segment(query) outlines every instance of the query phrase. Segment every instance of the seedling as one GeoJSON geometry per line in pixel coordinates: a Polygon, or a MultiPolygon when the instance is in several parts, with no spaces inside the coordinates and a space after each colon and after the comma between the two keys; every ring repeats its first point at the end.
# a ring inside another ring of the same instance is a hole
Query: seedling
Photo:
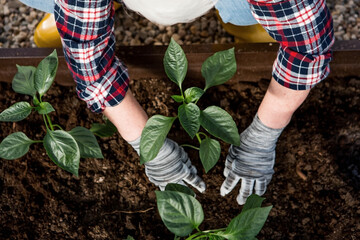
{"type": "Polygon", "coordinates": [[[46,130],[45,137],[41,140],[34,140],[30,139],[22,132],[15,132],[6,137],[0,144],[0,158],[11,160],[17,159],[25,155],[29,150],[30,145],[34,143],[42,143],[50,159],[57,165],[63,169],[77,176],[80,162],[80,158],[103,158],[101,150],[93,133],[89,130],[83,127],[78,126],[69,131],[63,130],[61,126],[52,123],[49,113],[56,111],[49,102],[44,102],[42,98],[52,85],[56,75],[58,64],[57,52],[54,50],[51,54],[42,60],[37,67],[29,66],[17,66],[18,70],[12,82],[12,87],[15,92],[32,96],[32,104],[24,101],[15,103],[11,106],[0,113],[0,121],[7,122],[18,122],[28,117],[33,111],[42,114],[46,130]]]}
{"type": "Polygon", "coordinates": [[[240,145],[240,138],[236,124],[230,115],[224,110],[217,106],[210,106],[201,111],[197,104],[200,99],[210,87],[222,84],[232,78],[236,71],[236,64],[234,48],[218,52],[206,59],[202,66],[201,71],[202,75],[205,79],[205,86],[203,89],[196,87],[191,87],[183,91],[182,84],[185,78],[187,72],[188,64],[185,54],[180,45],[171,39],[163,60],[165,71],[170,80],[174,82],[180,89],[180,95],[173,95],[172,98],[180,104],[176,118],[159,115],[152,116],[147,122],[141,136],[140,149],[140,163],[143,164],[155,158],[163,144],[165,139],[169,132],[174,121],[178,118],[181,124],[184,129],[192,139],[196,137],[199,143],[199,147],[186,144],[183,145],[199,150],[199,156],[205,170],[207,172],[215,165],[220,157],[221,149],[219,141],[210,137],[211,135],[236,146],[240,145]],[[200,126],[208,132],[200,131],[200,126]]]}
{"type": "Polygon", "coordinates": [[[185,186],[177,184],[167,184],[165,191],[156,191],[157,205],[159,213],[163,222],[168,229],[170,231],[176,235],[175,239],[182,239],[179,237],[185,237],[186,240],[204,239],[215,240],[229,239],[230,240],[243,240],[256,239],[255,237],[261,230],[267,218],[272,206],[260,207],[264,199],[255,194],[249,196],[240,214],[233,219],[226,228],[202,231],[199,228],[204,219],[204,213],[201,204],[195,199],[195,195],[193,191],[185,186]],[[194,234],[190,235],[195,229],[196,231],[194,234]]]}

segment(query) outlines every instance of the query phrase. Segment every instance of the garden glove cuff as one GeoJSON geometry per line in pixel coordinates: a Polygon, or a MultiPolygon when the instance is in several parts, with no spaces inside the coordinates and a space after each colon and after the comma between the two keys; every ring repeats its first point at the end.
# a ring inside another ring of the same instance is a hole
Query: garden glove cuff
{"type": "Polygon", "coordinates": [[[281,134],[284,128],[278,129],[273,129],[268,127],[263,124],[256,114],[250,126],[240,134],[240,138],[241,142],[239,147],[231,145],[225,162],[224,175],[226,178],[221,187],[220,192],[222,196],[224,196],[233,190],[241,178],[241,187],[236,201],[242,206],[245,202],[247,197],[251,195],[254,188],[256,194],[262,196],[265,192],[267,186],[271,179],[274,172],[273,168],[275,161],[275,149],[278,138],[281,134]]]}
{"type": "MultiPolygon", "coordinates": [[[[145,163],[145,172],[151,182],[157,186],[163,191],[168,183],[176,183],[184,185],[184,181],[185,182],[196,188],[199,192],[204,192],[206,188],[204,181],[198,176],[196,168],[192,165],[188,156],[184,149],[175,142],[167,138],[166,138],[163,145],[160,150],[158,154],[154,159],[150,161],[145,163]]],[[[135,150],[139,155],[140,151],[140,136],[139,138],[129,143],[135,150]]]]}

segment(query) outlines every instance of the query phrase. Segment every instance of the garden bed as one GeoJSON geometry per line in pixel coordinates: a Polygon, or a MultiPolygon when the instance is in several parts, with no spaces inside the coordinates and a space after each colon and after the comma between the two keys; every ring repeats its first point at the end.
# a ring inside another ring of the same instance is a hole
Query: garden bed
{"type": "MultiPolygon", "coordinates": [[[[118,135],[99,140],[105,159],[81,159],[78,178],[55,166],[47,156],[42,146],[33,144],[29,153],[20,159],[12,161],[0,160],[0,220],[1,224],[0,239],[125,239],[129,235],[137,239],[173,239],[173,235],[164,226],[157,212],[155,194],[156,188],[148,181],[137,155],[129,145],[118,135]]],[[[321,83],[311,92],[310,96],[296,113],[289,125],[280,137],[277,148],[277,157],[274,176],[265,195],[264,205],[274,205],[258,239],[360,239],[360,213],[359,176],[348,171],[348,166],[359,170],[360,132],[359,120],[360,98],[360,78],[329,78],[321,83]]],[[[224,227],[242,210],[235,200],[239,186],[226,197],[221,197],[219,193],[221,184],[224,179],[222,172],[228,144],[222,144],[223,149],[219,163],[206,175],[194,150],[186,149],[207,185],[207,191],[203,194],[197,193],[197,198],[203,206],[205,214],[204,222],[199,229],[211,229],[224,227]]],[[[217,105],[227,110],[234,118],[241,132],[250,124],[270,80],[264,79],[253,83],[244,83],[238,82],[211,88],[199,103],[200,106],[217,105]]],[[[54,106],[57,112],[49,115],[67,130],[79,125],[89,128],[92,123],[101,121],[101,114],[93,114],[86,108],[86,104],[77,99],[74,87],[62,86],[55,84],[44,97],[54,106]]],[[[170,95],[177,94],[175,85],[166,79],[137,79],[130,82],[132,90],[149,115],[158,114],[169,115],[174,112],[176,104],[164,104],[172,101],[170,95]]],[[[17,123],[1,123],[0,140],[12,132],[23,131],[32,139],[39,139],[44,126],[38,124],[43,120],[33,114],[28,119],[17,123]]],[[[0,87],[0,112],[17,101],[28,97],[13,93],[10,84],[1,82],[0,87]]],[[[177,122],[168,136],[180,143],[188,143],[189,139],[177,122]]]]}

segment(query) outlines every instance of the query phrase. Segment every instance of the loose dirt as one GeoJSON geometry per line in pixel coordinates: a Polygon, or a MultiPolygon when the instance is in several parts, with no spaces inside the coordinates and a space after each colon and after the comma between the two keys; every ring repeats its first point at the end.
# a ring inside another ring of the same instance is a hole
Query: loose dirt
{"type": "MultiPolygon", "coordinates": [[[[47,156],[41,144],[32,145],[28,154],[14,161],[0,160],[0,239],[125,239],[129,235],[137,239],[173,239],[173,235],[163,225],[156,208],[155,187],[148,180],[134,150],[117,134],[108,138],[98,139],[105,159],[82,159],[78,178],[57,167],[47,156]]],[[[331,240],[348,239],[360,239],[360,210],[359,206],[360,164],[360,79],[334,79],[328,78],[312,90],[309,97],[296,113],[279,139],[274,176],[265,195],[264,205],[274,205],[268,219],[259,235],[258,239],[326,239],[331,240]]],[[[197,193],[197,198],[203,205],[205,217],[201,230],[224,227],[242,210],[235,200],[239,187],[226,197],[220,197],[219,190],[224,178],[222,174],[228,144],[223,144],[221,159],[214,169],[205,175],[195,150],[186,149],[207,185],[205,194],[197,193]]],[[[268,84],[268,79],[255,84],[241,83],[211,88],[199,103],[203,107],[210,105],[223,106],[234,118],[240,131],[244,130],[251,122],[268,84]]],[[[103,121],[101,115],[91,113],[77,97],[74,88],[54,85],[44,98],[54,106],[56,113],[51,114],[52,120],[69,130],[76,126],[90,127],[92,123],[103,121]]],[[[177,93],[174,84],[168,80],[154,79],[131,80],[131,87],[136,97],[149,114],[173,115],[177,108],[170,96],[177,93]]],[[[0,123],[0,141],[12,132],[24,131],[30,139],[42,139],[44,128],[41,117],[33,113],[28,119],[15,123],[0,123]]],[[[0,83],[0,112],[19,100],[30,100],[27,96],[20,95],[13,92],[10,84],[0,83]]],[[[176,122],[169,136],[181,144],[192,142],[176,122]]]]}

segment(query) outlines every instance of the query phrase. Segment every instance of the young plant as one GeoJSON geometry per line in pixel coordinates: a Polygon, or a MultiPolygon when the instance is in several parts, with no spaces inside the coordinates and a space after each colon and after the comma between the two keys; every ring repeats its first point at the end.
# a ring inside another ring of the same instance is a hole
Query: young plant
{"type": "Polygon", "coordinates": [[[186,240],[204,239],[213,240],[220,240],[224,239],[235,240],[253,240],[262,228],[267,218],[272,206],[260,207],[264,199],[253,193],[247,200],[240,214],[233,219],[226,228],[202,231],[198,228],[205,218],[201,204],[195,199],[195,195],[193,191],[185,186],[177,184],[167,184],[165,191],[156,191],[157,205],[159,213],[163,222],[168,229],[170,231],[176,235],[175,239],[179,239],[184,236],[186,240]],[[195,229],[196,233],[190,235],[195,229]]]}
{"type": "Polygon", "coordinates": [[[105,123],[101,124],[102,123],[93,123],[90,129],[91,132],[95,135],[99,137],[110,137],[114,135],[117,131],[117,129],[109,119],[107,119],[105,115],[103,115],[103,119],[105,123]]]}
{"type": "Polygon", "coordinates": [[[52,123],[49,113],[55,111],[51,104],[41,99],[51,86],[55,78],[58,65],[58,61],[56,49],[51,54],[42,60],[37,67],[29,66],[17,66],[18,70],[12,82],[12,87],[15,92],[32,96],[32,104],[24,101],[15,103],[11,106],[0,113],[0,121],[7,122],[17,122],[26,118],[34,111],[42,115],[46,130],[46,134],[42,140],[34,140],[30,139],[22,132],[15,132],[6,137],[0,144],[0,158],[11,160],[17,159],[25,155],[29,150],[30,145],[34,143],[42,143],[50,159],[57,165],[63,169],[77,176],[80,162],[80,158],[103,158],[101,150],[93,133],[86,128],[78,126],[69,131],[65,131],[57,124],[52,123]]]}
{"type": "Polygon", "coordinates": [[[232,118],[226,111],[219,107],[215,106],[210,106],[202,110],[196,105],[199,100],[210,87],[222,84],[229,80],[236,72],[236,64],[234,48],[218,52],[206,59],[202,66],[201,71],[202,75],[205,79],[205,88],[191,87],[183,91],[182,84],[185,78],[187,72],[188,64],[185,54],[180,45],[171,39],[163,60],[165,71],[170,80],[177,84],[180,90],[180,95],[173,95],[172,98],[177,102],[181,104],[178,109],[178,113],[176,117],[168,117],[160,115],[155,115],[150,118],[146,124],[141,136],[140,149],[140,164],[150,161],[155,158],[163,144],[166,137],[169,132],[174,121],[178,118],[182,126],[191,138],[196,137],[200,146],[185,145],[199,150],[199,156],[205,170],[207,172],[215,165],[220,157],[221,149],[219,141],[210,137],[211,135],[236,146],[240,145],[240,138],[236,124],[232,118]],[[208,134],[200,130],[200,126],[208,132],[208,134]]]}

